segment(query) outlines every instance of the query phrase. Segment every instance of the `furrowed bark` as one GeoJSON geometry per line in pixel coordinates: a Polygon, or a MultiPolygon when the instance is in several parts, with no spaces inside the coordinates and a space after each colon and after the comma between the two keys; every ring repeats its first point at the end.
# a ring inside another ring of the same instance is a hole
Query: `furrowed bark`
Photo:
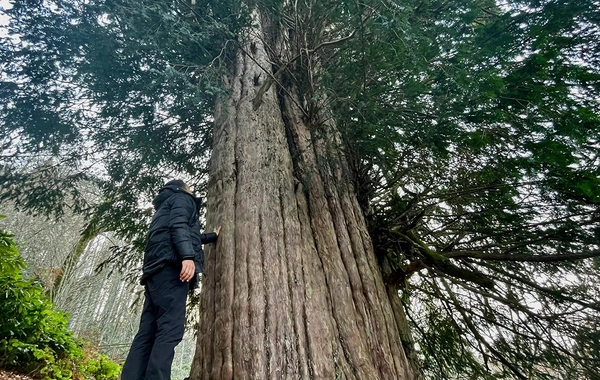
{"type": "Polygon", "coordinates": [[[268,76],[263,69],[272,66],[258,29],[254,29],[244,46],[238,52],[234,69],[229,78],[230,96],[220,102],[216,109],[213,152],[211,163],[207,217],[207,227],[223,225],[217,246],[206,246],[206,272],[201,298],[197,349],[190,379],[413,379],[414,375],[404,353],[396,319],[373,252],[371,241],[350,181],[335,126],[330,123],[308,124],[294,87],[270,86],[264,93],[260,106],[255,110],[252,102],[268,76]]]}

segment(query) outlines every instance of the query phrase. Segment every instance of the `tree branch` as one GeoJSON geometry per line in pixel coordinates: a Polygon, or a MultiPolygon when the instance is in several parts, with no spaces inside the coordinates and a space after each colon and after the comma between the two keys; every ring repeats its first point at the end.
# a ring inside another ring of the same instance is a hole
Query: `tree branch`
{"type": "Polygon", "coordinates": [[[600,250],[589,251],[576,253],[564,254],[538,255],[528,255],[522,254],[518,255],[514,255],[503,253],[489,253],[481,251],[468,251],[454,251],[442,254],[447,258],[473,258],[486,260],[501,261],[532,262],[554,262],[579,260],[596,257],[600,257],[600,250]]]}
{"type": "MultiPolygon", "coordinates": [[[[268,75],[267,79],[265,80],[254,99],[252,101],[254,111],[259,108],[262,103],[262,97],[269,89],[273,83],[273,82],[278,81],[278,78],[288,66],[294,62],[302,56],[303,52],[301,52],[287,62],[282,65],[274,74],[272,74],[266,70],[264,70],[268,75]]],[[[325,47],[330,46],[334,46],[344,42],[354,37],[356,31],[354,30],[351,34],[345,37],[335,40],[323,42],[313,49],[306,49],[306,54],[308,55],[313,54],[319,50],[325,47]]]]}
{"type": "Polygon", "coordinates": [[[414,261],[409,264],[402,267],[401,270],[405,276],[423,268],[423,264],[427,263],[441,271],[451,276],[463,279],[467,281],[475,283],[483,287],[490,289],[494,289],[494,282],[480,272],[465,269],[451,263],[445,256],[427,246],[412,230],[405,233],[399,233],[405,240],[419,248],[420,252],[424,254],[425,258],[425,263],[421,260],[414,261]]]}
{"type": "MultiPolygon", "coordinates": [[[[533,282],[521,277],[510,273],[495,267],[486,265],[487,268],[503,275],[513,280],[515,280],[551,297],[552,298],[559,301],[568,301],[600,312],[600,303],[593,304],[585,302],[567,295],[563,294],[565,292],[561,289],[553,289],[544,287],[537,284],[533,282]]],[[[503,280],[494,276],[495,278],[507,283],[511,282],[505,279],[503,280]]]]}
{"type": "Polygon", "coordinates": [[[446,291],[450,297],[457,308],[463,319],[463,320],[469,329],[480,342],[489,350],[493,353],[498,360],[506,366],[520,379],[527,380],[527,377],[520,372],[514,365],[499,352],[490,345],[486,340],[479,332],[471,320],[460,306],[460,304],[450,287],[444,278],[440,278],[440,280],[443,284],[446,291]]]}

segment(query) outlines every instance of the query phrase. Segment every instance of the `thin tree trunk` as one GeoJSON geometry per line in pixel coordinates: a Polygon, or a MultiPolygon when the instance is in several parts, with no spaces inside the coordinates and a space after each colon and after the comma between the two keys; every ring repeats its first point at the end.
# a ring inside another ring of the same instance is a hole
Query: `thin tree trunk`
{"type": "Polygon", "coordinates": [[[65,280],[69,278],[73,273],[76,266],[85,250],[89,244],[92,241],[101,234],[101,231],[88,225],[87,227],[81,235],[75,247],[67,256],[63,261],[56,276],[51,291],[51,297],[54,302],[59,302],[57,298],[61,292],[61,288],[65,280]]]}
{"type": "Polygon", "coordinates": [[[229,79],[231,95],[217,105],[209,190],[207,220],[208,227],[223,225],[218,245],[206,247],[205,278],[201,295],[198,341],[190,379],[413,379],[414,375],[403,350],[396,319],[373,252],[371,241],[350,181],[335,129],[331,122],[309,125],[298,106],[299,101],[294,88],[281,89],[273,86],[264,94],[262,105],[254,111],[252,101],[267,76],[262,68],[270,68],[270,61],[261,38],[253,34],[236,57],[236,66],[229,79]]]}

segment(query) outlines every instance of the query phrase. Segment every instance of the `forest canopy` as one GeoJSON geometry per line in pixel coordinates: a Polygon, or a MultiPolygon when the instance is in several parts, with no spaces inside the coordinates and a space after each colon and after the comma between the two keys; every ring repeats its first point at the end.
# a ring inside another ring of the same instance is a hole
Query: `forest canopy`
{"type": "MultiPolygon", "coordinates": [[[[134,3],[118,0],[13,0],[0,12],[7,20],[0,35],[0,201],[10,201],[23,210],[57,219],[68,209],[86,216],[83,235],[111,231],[130,244],[115,250],[111,263],[134,266],[140,259],[151,210],[146,206],[166,178],[183,177],[201,194],[217,190],[208,186],[215,105],[228,95],[227,81],[236,52],[245,48],[246,31],[252,28],[254,8],[286,34],[287,42],[299,53],[291,58],[276,55],[255,81],[261,84],[254,108],[266,107],[261,95],[273,85],[282,93],[294,91],[302,95],[296,105],[309,125],[319,126],[333,119],[340,137],[336,147],[349,164],[348,182],[354,185],[385,284],[396,288],[410,324],[412,338],[403,337],[404,350],[415,355],[426,378],[598,379],[600,364],[600,246],[600,1],[592,0],[502,1],[306,1],[302,4],[283,1],[188,1],[147,0],[134,3]]],[[[263,41],[268,50],[280,43],[277,36],[263,41]]]]}

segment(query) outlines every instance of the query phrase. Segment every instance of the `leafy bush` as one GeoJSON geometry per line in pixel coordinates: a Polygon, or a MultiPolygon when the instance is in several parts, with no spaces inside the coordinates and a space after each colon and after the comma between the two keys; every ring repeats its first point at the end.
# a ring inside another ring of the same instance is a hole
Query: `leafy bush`
{"type": "Polygon", "coordinates": [[[83,350],[84,342],[75,338],[69,329],[66,313],[56,310],[40,284],[33,280],[23,279],[22,272],[26,265],[9,233],[0,229],[0,315],[2,319],[0,326],[0,367],[17,369],[21,372],[33,373],[46,380],[77,379],[89,379],[104,380],[117,379],[120,367],[105,356],[83,350]]]}
{"type": "Polygon", "coordinates": [[[108,380],[117,379],[119,375],[121,368],[120,366],[112,361],[104,355],[97,355],[94,357],[88,357],[84,367],[81,372],[86,377],[83,377],[87,379],[92,378],[96,380],[108,380]]]}

